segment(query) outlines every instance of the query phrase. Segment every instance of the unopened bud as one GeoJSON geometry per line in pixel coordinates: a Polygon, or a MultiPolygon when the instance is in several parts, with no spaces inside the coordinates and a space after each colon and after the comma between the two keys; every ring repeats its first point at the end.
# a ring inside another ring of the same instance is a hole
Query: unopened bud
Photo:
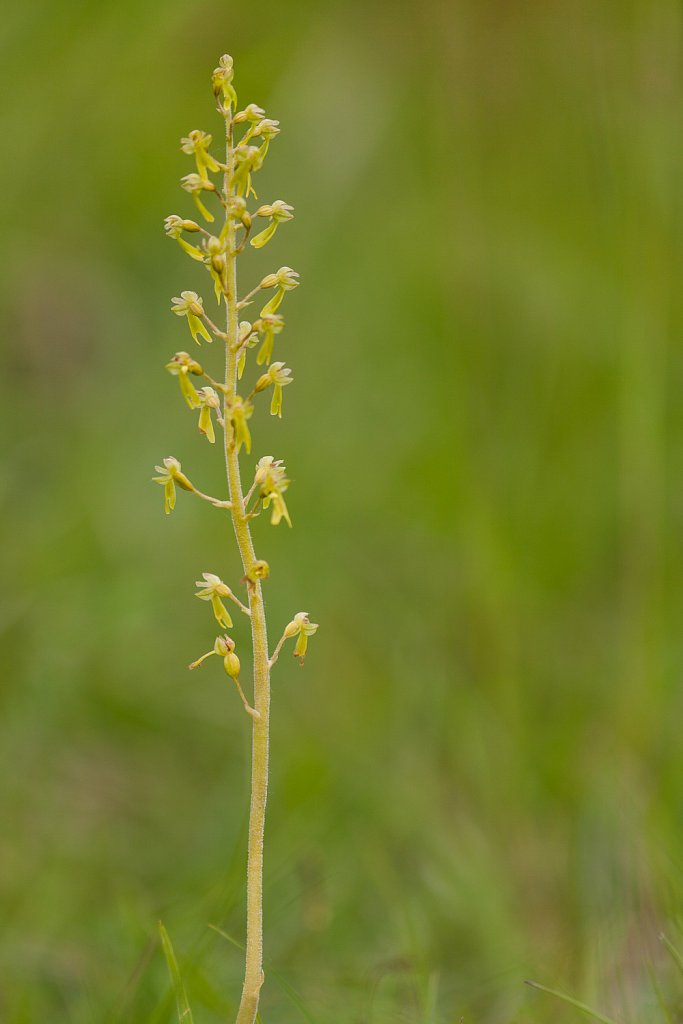
{"type": "Polygon", "coordinates": [[[207,253],[211,256],[222,255],[224,252],[223,244],[219,238],[215,236],[210,236],[206,241],[205,245],[207,253]]]}
{"type": "Polygon", "coordinates": [[[270,573],[270,569],[268,563],[262,560],[256,560],[250,568],[245,577],[245,579],[253,583],[254,582],[268,578],[270,573]]]}
{"type": "Polygon", "coordinates": [[[229,652],[224,658],[224,667],[227,674],[232,678],[238,678],[240,673],[240,660],[234,652],[229,652]]]}

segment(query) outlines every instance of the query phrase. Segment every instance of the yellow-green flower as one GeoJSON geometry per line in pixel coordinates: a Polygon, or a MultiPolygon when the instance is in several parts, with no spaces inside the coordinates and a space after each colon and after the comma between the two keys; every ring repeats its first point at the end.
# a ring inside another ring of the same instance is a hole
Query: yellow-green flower
{"type": "Polygon", "coordinates": [[[259,137],[270,140],[280,133],[279,121],[264,117],[253,121],[246,136],[242,139],[240,144],[244,144],[249,138],[259,137]]]}
{"type": "Polygon", "coordinates": [[[254,481],[260,492],[264,510],[271,506],[271,525],[278,525],[283,518],[291,528],[291,521],[283,495],[290,483],[286,476],[286,468],[281,460],[276,460],[271,456],[264,456],[258,461],[254,481]]]}
{"type": "Polygon", "coordinates": [[[237,103],[237,96],[232,82],[234,77],[233,59],[229,54],[224,54],[220,58],[218,67],[213,70],[212,77],[212,88],[220,111],[224,112],[223,104],[227,101],[226,105],[236,107],[237,103]]]}
{"type": "Polygon", "coordinates": [[[191,194],[199,212],[209,222],[214,222],[214,217],[201,201],[200,195],[202,191],[217,191],[214,183],[208,179],[202,177],[196,173],[190,173],[181,178],[181,185],[184,190],[191,194]]]}
{"type": "Polygon", "coordinates": [[[279,121],[264,117],[254,121],[249,129],[240,141],[240,145],[244,145],[254,138],[261,137],[263,141],[259,151],[263,159],[267,154],[270,142],[274,137],[280,133],[279,121]]]}
{"type": "Polygon", "coordinates": [[[214,284],[214,290],[217,302],[220,304],[227,287],[226,282],[227,269],[226,246],[227,242],[215,236],[210,236],[205,242],[205,253],[204,262],[208,268],[214,284]]]}
{"type": "Polygon", "coordinates": [[[249,103],[245,109],[236,113],[233,119],[233,125],[241,124],[247,121],[254,122],[260,121],[265,115],[265,110],[256,104],[254,103],[249,103]]]}
{"type": "Polygon", "coordinates": [[[183,291],[180,296],[172,299],[172,311],[179,316],[186,316],[191,334],[196,343],[200,344],[198,335],[208,342],[212,342],[212,337],[201,319],[204,313],[203,302],[195,291],[183,291]]]}
{"type": "Polygon", "coordinates": [[[282,267],[274,274],[267,275],[262,281],[260,285],[261,289],[276,288],[277,290],[275,294],[263,308],[260,313],[262,317],[276,312],[280,305],[284,297],[285,292],[298,287],[299,283],[299,274],[290,267],[282,267]]]}
{"type": "Polygon", "coordinates": [[[284,328],[284,320],[282,316],[278,314],[264,314],[254,324],[254,329],[259,335],[263,334],[263,343],[257,355],[256,361],[258,365],[269,364],[272,358],[275,335],[281,333],[284,328]]]}
{"type": "Polygon", "coordinates": [[[194,487],[182,471],[180,462],[173,457],[163,458],[163,465],[154,467],[159,475],[152,480],[164,486],[165,513],[169,514],[174,509],[176,501],[176,485],[187,491],[193,491],[194,487]]]}
{"type": "Polygon", "coordinates": [[[251,239],[250,243],[253,247],[258,248],[265,246],[275,233],[279,224],[292,219],[293,217],[293,207],[282,200],[276,200],[274,203],[261,206],[256,212],[255,216],[265,217],[269,218],[271,222],[268,227],[251,239]]]}
{"type": "Polygon", "coordinates": [[[203,375],[203,369],[200,364],[190,357],[187,352],[177,352],[165,367],[171,374],[178,376],[181,392],[189,408],[199,408],[201,403],[197,391],[189,378],[189,374],[200,376],[203,375]]]}
{"type": "Polygon", "coordinates": [[[232,590],[215,574],[204,572],[201,580],[197,580],[195,584],[199,589],[195,596],[203,600],[211,602],[216,621],[224,628],[232,628],[233,622],[221,599],[224,598],[233,599],[232,590]]]}
{"type": "Polygon", "coordinates": [[[319,627],[318,624],[310,622],[308,613],[304,612],[299,612],[287,626],[284,632],[285,637],[290,638],[297,637],[297,641],[294,649],[294,656],[299,658],[301,664],[303,664],[307,649],[308,641],[308,637],[313,635],[319,627]]]}
{"type": "Polygon", "coordinates": [[[211,444],[215,443],[215,434],[211,414],[212,410],[220,410],[220,399],[213,387],[207,386],[200,389],[197,393],[198,401],[200,409],[199,418],[199,431],[206,436],[208,440],[211,444]]]}
{"type": "Polygon", "coordinates": [[[195,260],[203,262],[205,256],[198,247],[187,242],[182,236],[182,231],[188,231],[193,232],[201,230],[195,221],[184,219],[176,215],[171,215],[165,218],[164,224],[166,234],[170,237],[177,240],[179,244],[188,255],[195,260]]]}
{"type": "Polygon", "coordinates": [[[238,196],[249,196],[251,192],[255,195],[251,181],[251,175],[261,168],[263,161],[263,156],[259,148],[248,145],[244,146],[240,145],[234,149],[234,170],[230,184],[235,190],[238,196]]]}
{"type": "Polygon", "coordinates": [[[243,443],[248,454],[251,450],[251,437],[247,423],[253,412],[253,405],[247,400],[237,395],[231,400],[227,411],[229,419],[233,428],[234,441],[238,454],[241,449],[243,443]]]}
{"type": "Polygon", "coordinates": [[[194,154],[199,176],[204,180],[208,180],[208,171],[217,172],[222,168],[210,153],[208,148],[212,141],[212,136],[200,130],[194,130],[189,133],[188,137],[181,139],[181,149],[185,154],[194,154]]]}
{"type": "Polygon", "coordinates": [[[282,416],[282,389],[293,381],[291,374],[291,369],[285,366],[284,362],[274,362],[269,365],[268,371],[259,378],[255,386],[255,391],[260,392],[272,385],[274,390],[270,408],[271,415],[282,416]]]}
{"type": "Polygon", "coordinates": [[[254,347],[258,341],[258,333],[249,321],[243,321],[239,323],[238,346],[238,360],[237,365],[238,379],[241,380],[245,367],[247,350],[254,347]]]}

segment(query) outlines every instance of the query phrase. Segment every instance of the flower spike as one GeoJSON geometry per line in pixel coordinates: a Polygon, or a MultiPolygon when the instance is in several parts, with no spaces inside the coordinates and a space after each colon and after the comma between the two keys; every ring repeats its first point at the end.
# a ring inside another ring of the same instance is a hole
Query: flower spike
{"type": "Polygon", "coordinates": [[[238,261],[245,250],[261,250],[293,215],[293,207],[281,199],[260,205],[252,183],[281,127],[256,102],[238,108],[232,56],[223,53],[211,76],[211,88],[222,126],[211,133],[195,128],[179,141],[182,152],[190,156],[189,172],[181,178],[181,187],[197,208],[196,220],[175,213],[165,217],[164,231],[210,278],[220,313],[207,312],[201,292],[185,290],[171,300],[171,312],[186,319],[193,342],[218,343],[197,361],[187,351],[176,352],[165,365],[166,371],[177,378],[184,404],[197,415],[197,427],[209,444],[222,450],[228,494],[205,494],[186,476],[177,458],[165,457],[155,469],[154,481],[163,487],[165,515],[175,508],[178,489],[184,490],[230,518],[243,571],[244,603],[216,573],[203,572],[195,582],[197,598],[208,603],[221,632],[208,650],[189,666],[192,670],[217,655],[253,722],[251,789],[247,866],[247,933],[245,974],[237,1019],[245,1024],[260,1020],[258,1007],[263,977],[263,936],[262,921],[263,843],[268,772],[268,747],[271,671],[284,644],[292,638],[295,656],[303,663],[309,638],[319,627],[302,611],[288,624],[271,657],[268,648],[264,594],[271,571],[267,562],[256,556],[254,532],[262,512],[272,526],[292,523],[286,500],[290,482],[284,462],[268,455],[258,459],[250,488],[243,487],[244,453],[251,454],[250,422],[259,393],[270,391],[270,415],[282,417],[283,389],[292,383],[292,370],[274,355],[275,339],[286,326],[280,311],[286,293],[298,287],[299,275],[289,266],[267,274],[251,290],[238,280],[238,261]],[[249,619],[251,642],[249,701],[240,682],[241,664],[233,637],[224,631],[243,625],[231,604],[249,619]],[[216,445],[216,434],[222,430],[224,444],[216,445]],[[214,226],[214,211],[220,211],[220,223],[214,226]],[[218,369],[206,362],[215,356],[218,369]]]}

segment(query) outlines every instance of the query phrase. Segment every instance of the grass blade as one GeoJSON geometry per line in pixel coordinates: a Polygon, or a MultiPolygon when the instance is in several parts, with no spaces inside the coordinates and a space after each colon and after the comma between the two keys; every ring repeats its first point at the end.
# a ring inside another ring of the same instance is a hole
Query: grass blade
{"type": "Polygon", "coordinates": [[[230,943],[242,952],[246,951],[244,945],[226,932],[217,926],[209,923],[208,927],[230,943]]]}
{"type": "MultiPolygon", "coordinates": [[[[277,971],[266,964],[269,976],[272,976],[283,991],[309,1024],[318,1024],[317,1020],[311,1014],[302,998],[286,979],[277,971]]],[[[210,928],[237,948],[244,951],[244,946],[238,941],[220,928],[212,924],[208,924],[210,928]]]]}
{"type": "Polygon", "coordinates": [[[572,1006],[593,1019],[604,1024],[617,1024],[614,1020],[589,1007],[585,1004],[562,992],[532,981],[526,981],[525,983],[533,988],[550,994],[572,1006]]]}
{"type": "Polygon", "coordinates": [[[673,1011],[667,1004],[662,990],[657,979],[656,973],[652,967],[648,967],[648,973],[651,986],[661,1014],[667,1024],[675,1024],[673,1015],[673,1011]]]}
{"type": "Polygon", "coordinates": [[[159,921],[159,929],[162,947],[168,967],[176,999],[179,1024],[193,1024],[193,1018],[175,954],[168,934],[163,924],[159,921]]]}
{"type": "Polygon", "coordinates": [[[439,975],[436,971],[431,971],[428,976],[424,1000],[423,1015],[424,1024],[435,1024],[437,1016],[438,991],[439,987],[439,975]]]}
{"type": "Polygon", "coordinates": [[[660,934],[660,940],[670,954],[682,974],[683,972],[683,956],[668,938],[665,934],[660,934]]]}

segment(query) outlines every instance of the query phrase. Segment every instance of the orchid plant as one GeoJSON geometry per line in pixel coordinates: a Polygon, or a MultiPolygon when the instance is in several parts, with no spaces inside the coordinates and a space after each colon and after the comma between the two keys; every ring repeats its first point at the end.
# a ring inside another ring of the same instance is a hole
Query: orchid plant
{"type": "Polygon", "coordinates": [[[271,671],[287,641],[294,640],[293,654],[303,664],[309,639],[319,627],[302,611],[293,616],[271,654],[268,644],[263,585],[270,575],[270,566],[256,555],[251,525],[266,510],[271,525],[292,524],[285,497],[290,483],[284,463],[268,454],[260,458],[245,494],[241,461],[252,452],[250,422],[264,393],[270,392],[270,415],[282,417],[283,391],[293,380],[289,366],[272,358],[285,324],[280,309],[287,293],[299,286],[299,275],[287,266],[268,274],[241,298],[237,286],[237,260],[248,245],[261,250],[293,215],[293,207],[279,199],[250,211],[249,200],[256,197],[252,180],[263,164],[272,141],[280,132],[279,122],[266,117],[263,109],[252,102],[240,110],[235,89],[232,57],[223,55],[212,75],[213,96],[224,127],[225,150],[220,157],[211,152],[212,135],[196,129],[181,140],[181,150],[193,158],[197,169],[181,179],[182,188],[193,197],[199,221],[171,214],[164,223],[167,235],[178,242],[184,253],[208,272],[218,310],[212,319],[206,309],[207,303],[196,291],[186,290],[172,300],[171,311],[186,320],[192,341],[199,347],[217,342],[223,357],[215,378],[189,352],[177,351],[165,366],[178,380],[182,397],[188,409],[198,414],[197,428],[212,446],[222,433],[228,497],[216,498],[196,488],[175,457],[165,457],[153,479],[163,486],[166,515],[175,508],[178,489],[192,494],[230,516],[243,571],[244,601],[217,573],[203,572],[195,595],[209,604],[220,631],[209,650],[190,665],[191,670],[217,654],[249,717],[252,733],[252,765],[247,870],[246,965],[236,1024],[255,1024],[263,979],[263,852],[268,774],[271,671]],[[251,626],[251,683],[243,686],[242,645],[229,608],[251,626]],[[262,370],[251,387],[245,385],[251,353],[256,349],[254,361],[262,370]],[[253,319],[241,319],[250,306],[259,310],[253,319]],[[251,229],[258,220],[267,222],[255,235],[251,229]]]}

